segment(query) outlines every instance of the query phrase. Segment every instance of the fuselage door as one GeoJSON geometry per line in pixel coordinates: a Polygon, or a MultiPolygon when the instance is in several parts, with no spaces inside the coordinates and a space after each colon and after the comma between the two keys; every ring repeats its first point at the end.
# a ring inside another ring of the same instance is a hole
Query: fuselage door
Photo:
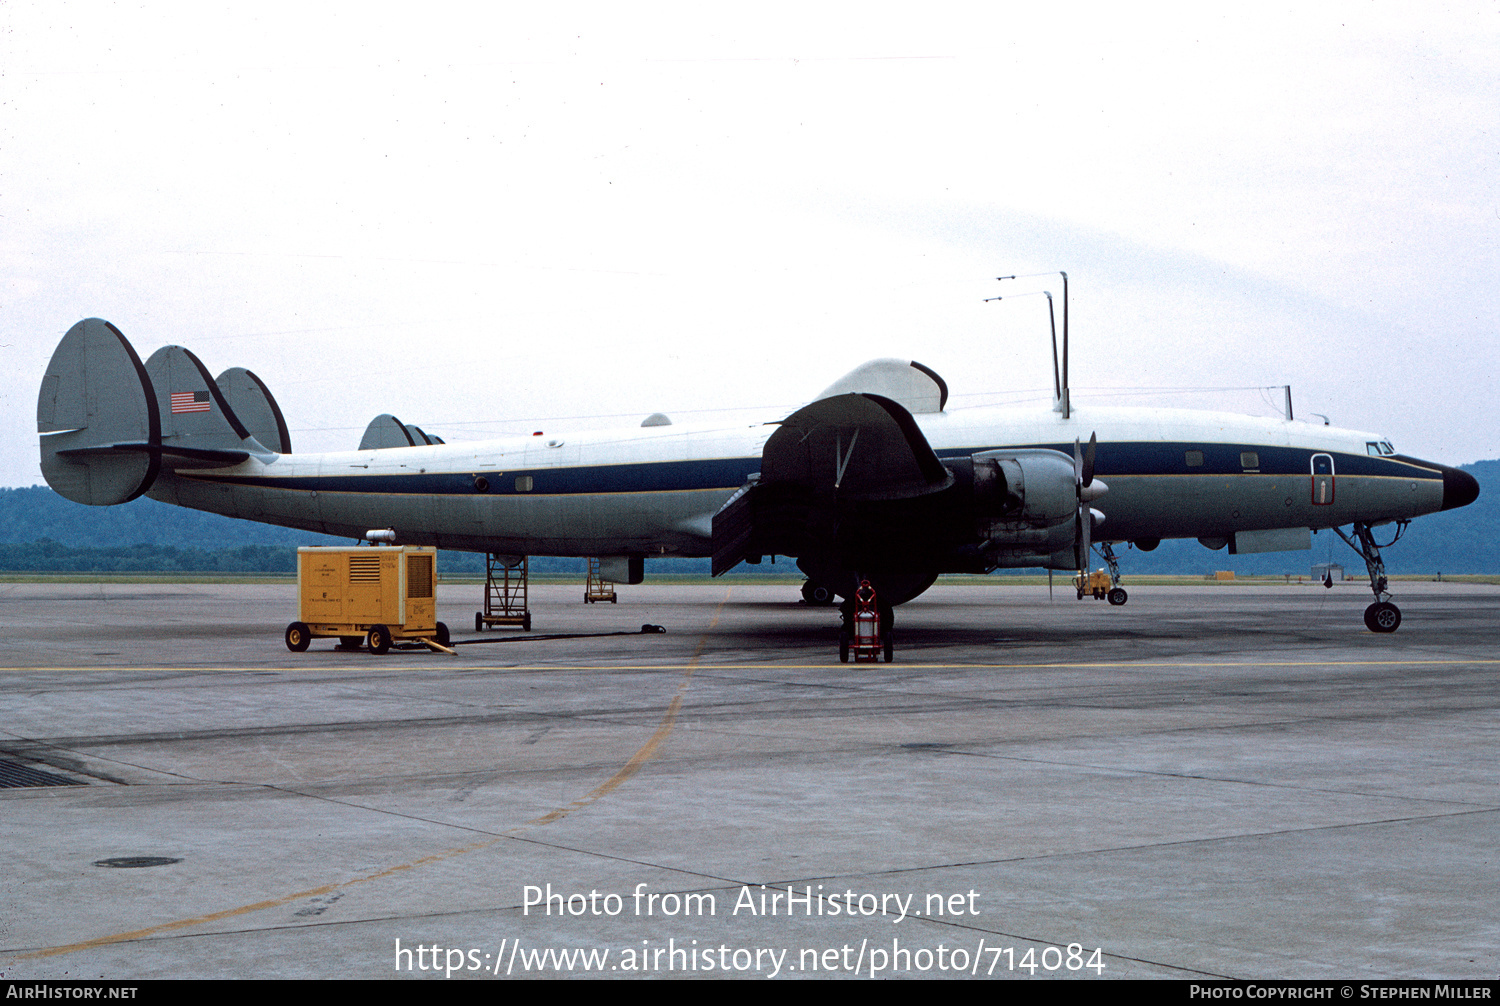
{"type": "Polygon", "coordinates": [[[1335,497],[1335,478],[1334,461],[1331,455],[1322,453],[1311,456],[1311,500],[1314,505],[1332,505],[1335,497]]]}

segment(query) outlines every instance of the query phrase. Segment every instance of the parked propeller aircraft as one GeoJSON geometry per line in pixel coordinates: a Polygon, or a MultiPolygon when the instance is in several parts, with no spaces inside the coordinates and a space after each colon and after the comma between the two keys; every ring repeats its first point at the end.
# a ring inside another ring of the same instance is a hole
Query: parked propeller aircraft
{"type": "Polygon", "coordinates": [[[178,346],[163,347],[143,363],[118,328],[90,318],[70,328],[50,360],[37,403],[42,471],[54,491],[81,504],[114,505],[142,496],[229,516],[360,539],[372,528],[391,528],[400,542],[496,554],[602,557],[607,578],[639,583],[645,556],[711,557],[714,575],[771,554],[793,557],[809,578],[804,597],[851,596],[861,578],[875,585],[888,630],[891,606],[921,594],[942,573],[1032,567],[1086,571],[1096,548],[1119,577],[1111,545],[1126,542],[1149,551],[1165,538],[1190,538],[1238,553],[1310,548],[1310,532],[1331,528],[1365,558],[1375,599],[1364,616],[1371,631],[1395,631],[1401,614],[1390,601],[1380,550],[1373,528],[1394,522],[1399,532],[1415,516],[1466,505],[1478,496],[1477,481],[1458,469],[1398,454],[1382,435],[1291,421],[1219,413],[1173,409],[1072,407],[1066,383],[1066,345],[1053,408],[988,407],[948,410],[945,380],[920,363],[885,358],[861,365],[794,413],[763,424],[689,428],[656,415],[632,429],[447,444],[387,415],[376,417],[358,451],[295,455],[280,409],[260,378],[238,367],[214,379],[194,354],[178,346]]]}

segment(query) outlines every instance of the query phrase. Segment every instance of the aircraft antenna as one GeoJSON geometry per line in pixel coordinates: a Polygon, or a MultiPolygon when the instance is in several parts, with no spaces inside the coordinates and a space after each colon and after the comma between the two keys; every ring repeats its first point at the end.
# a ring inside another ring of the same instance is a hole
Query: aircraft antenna
{"type": "MultiPolygon", "coordinates": [[[[1070,403],[1068,366],[1069,352],[1069,311],[1068,278],[1066,271],[995,277],[1000,281],[1058,275],[1062,277],[1063,291],[1063,339],[1060,370],[1059,370],[1055,317],[1052,306],[1053,300],[1050,291],[1039,291],[1047,296],[1049,307],[1049,316],[1052,320],[1052,339],[1055,392],[1054,411],[1062,411],[1064,419],[1070,418],[1071,410],[1070,403]]],[[[998,296],[984,299],[988,301],[1005,299],[998,296]]]]}
{"type": "Polygon", "coordinates": [[[1069,356],[1069,312],[1068,279],[1066,271],[1059,271],[1063,282],[1063,341],[1062,364],[1061,391],[1059,399],[1065,420],[1070,417],[1070,410],[1068,362],[1069,356]]]}

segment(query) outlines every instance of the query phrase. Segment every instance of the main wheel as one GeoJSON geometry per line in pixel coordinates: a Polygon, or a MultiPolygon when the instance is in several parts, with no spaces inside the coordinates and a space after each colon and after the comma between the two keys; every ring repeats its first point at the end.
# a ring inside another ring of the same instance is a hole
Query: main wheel
{"type": "Polygon", "coordinates": [[[285,631],[285,642],[288,649],[293,652],[303,652],[308,649],[311,637],[309,627],[303,622],[293,622],[288,625],[285,631]]]}
{"type": "Polygon", "coordinates": [[[841,663],[847,663],[849,659],[850,638],[847,632],[840,630],[839,637],[839,655],[841,663]]]}
{"type": "Polygon", "coordinates": [[[440,645],[446,647],[450,645],[450,631],[447,625],[440,621],[436,623],[436,634],[435,641],[440,645]]]}
{"type": "Polygon", "coordinates": [[[804,603],[815,606],[827,606],[834,602],[835,596],[832,590],[824,585],[808,580],[802,585],[801,593],[804,603]]]}
{"type": "Polygon", "coordinates": [[[370,630],[368,636],[368,645],[371,653],[377,655],[386,654],[390,649],[392,642],[392,637],[389,629],[383,625],[375,625],[370,630]]]}
{"type": "Polygon", "coordinates": [[[523,631],[530,632],[532,629],[532,618],[531,613],[528,611],[523,615],[522,626],[523,631]]]}
{"type": "Polygon", "coordinates": [[[1390,633],[1396,631],[1401,621],[1401,614],[1397,606],[1389,602],[1377,602],[1372,604],[1365,610],[1364,617],[1365,624],[1370,631],[1378,633],[1390,633]]]}
{"type": "Polygon", "coordinates": [[[475,632],[480,632],[484,630],[484,622],[482,613],[476,611],[475,620],[475,632]]]}
{"type": "Polygon", "coordinates": [[[1128,595],[1124,588],[1116,587],[1110,590],[1107,595],[1108,602],[1112,605],[1121,606],[1127,603],[1128,595]]]}
{"type": "Polygon", "coordinates": [[[891,632],[887,631],[884,636],[883,645],[883,650],[884,662],[889,663],[893,661],[893,640],[891,632]]]}

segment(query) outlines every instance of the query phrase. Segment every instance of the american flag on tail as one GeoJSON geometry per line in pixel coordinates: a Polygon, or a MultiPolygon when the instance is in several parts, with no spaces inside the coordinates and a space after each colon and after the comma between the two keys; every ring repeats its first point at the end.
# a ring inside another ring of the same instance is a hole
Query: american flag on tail
{"type": "Polygon", "coordinates": [[[170,410],[172,414],[200,412],[211,412],[209,392],[205,391],[179,392],[170,394],[170,410]]]}

